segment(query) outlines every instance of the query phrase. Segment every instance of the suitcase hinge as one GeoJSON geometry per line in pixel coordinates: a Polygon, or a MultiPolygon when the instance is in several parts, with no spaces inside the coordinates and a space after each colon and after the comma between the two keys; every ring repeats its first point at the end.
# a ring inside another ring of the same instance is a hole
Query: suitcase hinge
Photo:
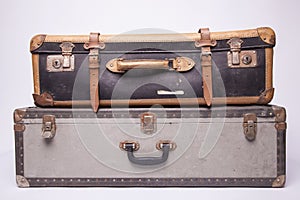
{"type": "Polygon", "coordinates": [[[56,128],[55,117],[54,115],[44,115],[43,117],[43,121],[42,134],[41,134],[43,138],[47,139],[51,139],[55,136],[56,132],[56,128]]]}
{"type": "Polygon", "coordinates": [[[140,118],[141,120],[141,131],[146,134],[151,134],[156,132],[157,128],[157,118],[155,114],[150,112],[145,112],[147,113],[142,113],[140,118]]]}
{"type": "Polygon", "coordinates": [[[248,113],[244,115],[244,120],[243,124],[244,134],[247,140],[251,141],[255,140],[257,132],[257,118],[256,114],[252,113],[248,113]]]}
{"type": "Polygon", "coordinates": [[[74,55],[72,55],[72,51],[75,46],[73,43],[69,42],[63,42],[60,46],[60,47],[62,51],[62,55],[51,55],[47,56],[47,71],[50,72],[59,72],[70,71],[74,71],[75,63],[74,55]]]}
{"type": "Polygon", "coordinates": [[[231,38],[227,43],[230,47],[230,53],[229,51],[227,55],[228,59],[228,66],[232,68],[245,67],[255,67],[257,64],[257,60],[256,51],[253,50],[241,51],[241,47],[243,42],[244,41],[239,38],[235,37],[236,38],[231,38]]]}

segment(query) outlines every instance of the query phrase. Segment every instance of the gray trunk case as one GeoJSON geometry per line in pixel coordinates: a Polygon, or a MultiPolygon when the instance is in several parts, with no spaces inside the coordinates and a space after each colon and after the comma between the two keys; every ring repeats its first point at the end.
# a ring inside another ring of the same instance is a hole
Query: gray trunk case
{"type": "Polygon", "coordinates": [[[34,108],[16,109],[14,113],[16,150],[16,173],[17,183],[19,187],[40,186],[242,186],[265,187],[282,187],[285,182],[285,148],[286,118],[285,109],[277,106],[227,106],[229,107],[201,108],[122,108],[102,109],[96,114],[89,109],[46,109],[34,108]],[[151,159],[158,160],[162,157],[162,151],[155,148],[158,142],[167,140],[176,144],[176,148],[168,151],[169,155],[161,164],[150,165],[143,161],[138,165],[129,160],[129,153],[119,147],[121,142],[139,142],[139,149],[133,152],[135,158],[147,160],[151,159]],[[53,139],[46,139],[42,137],[43,119],[44,115],[51,115],[55,117],[56,130],[53,139]],[[244,129],[249,127],[244,118],[250,113],[254,114],[257,118],[255,139],[251,141],[245,137],[244,129]],[[141,119],[142,113],[154,113],[153,124],[157,127],[149,134],[144,133],[141,119]]]}

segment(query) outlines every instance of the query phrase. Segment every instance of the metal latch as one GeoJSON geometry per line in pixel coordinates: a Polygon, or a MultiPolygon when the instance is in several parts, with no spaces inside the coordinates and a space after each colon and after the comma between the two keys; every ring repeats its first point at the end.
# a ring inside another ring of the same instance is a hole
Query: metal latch
{"type": "Polygon", "coordinates": [[[155,132],[156,132],[157,128],[157,119],[155,114],[150,112],[145,112],[147,113],[142,113],[140,118],[141,120],[141,131],[146,134],[151,134],[155,132]]]}
{"type": "Polygon", "coordinates": [[[44,114],[43,119],[42,134],[41,134],[43,138],[47,139],[51,139],[55,136],[56,132],[56,128],[55,117],[54,115],[45,115],[44,114]]]}
{"type": "Polygon", "coordinates": [[[230,47],[230,52],[227,53],[228,65],[228,66],[233,68],[244,67],[255,67],[257,64],[257,58],[256,51],[254,50],[241,51],[241,47],[243,42],[244,41],[239,38],[238,38],[234,37],[236,38],[231,38],[227,43],[230,47]]]}
{"type": "Polygon", "coordinates": [[[62,55],[51,55],[47,56],[47,71],[50,72],[55,72],[70,71],[74,71],[74,67],[75,63],[74,55],[72,55],[72,51],[75,46],[73,43],[69,42],[63,42],[60,46],[60,47],[62,51],[62,55]]]}
{"type": "Polygon", "coordinates": [[[244,134],[247,139],[247,140],[252,141],[256,138],[257,130],[257,118],[256,114],[252,113],[248,113],[244,115],[244,120],[243,124],[244,134]]]}

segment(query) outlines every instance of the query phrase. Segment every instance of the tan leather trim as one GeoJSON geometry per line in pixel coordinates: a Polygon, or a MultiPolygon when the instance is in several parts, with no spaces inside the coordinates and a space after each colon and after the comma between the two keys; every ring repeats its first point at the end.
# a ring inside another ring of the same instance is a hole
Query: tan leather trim
{"type": "Polygon", "coordinates": [[[36,94],[40,94],[40,84],[39,79],[40,81],[39,72],[39,55],[37,54],[32,54],[32,61],[33,73],[34,89],[34,93],[36,94]]]}
{"type": "MultiPolygon", "coordinates": [[[[155,104],[168,105],[172,106],[175,105],[198,105],[196,104],[202,105],[206,105],[204,98],[192,98],[188,99],[153,99],[131,100],[100,100],[100,106],[112,106],[110,105],[117,106],[147,106],[155,104]]],[[[223,98],[217,97],[213,98],[212,105],[237,104],[245,105],[250,104],[256,104],[259,98],[260,97],[248,97],[244,96],[246,97],[233,97],[223,98]]],[[[83,101],[55,101],[53,102],[53,106],[62,107],[69,107],[73,106],[84,107],[90,106],[90,102],[89,100],[85,100],[83,101]]]]}
{"type": "Polygon", "coordinates": [[[273,86],[273,79],[272,81],[273,74],[272,76],[273,72],[273,48],[266,48],[265,51],[266,68],[266,90],[272,88],[273,86]]]}
{"type": "Polygon", "coordinates": [[[35,35],[34,38],[33,36],[30,42],[30,51],[33,51],[39,48],[43,43],[46,37],[46,35],[40,34],[39,35],[35,35]]]}
{"type": "Polygon", "coordinates": [[[266,64],[265,62],[266,67],[265,82],[265,90],[262,94],[258,100],[257,104],[265,104],[269,103],[272,99],[274,94],[273,81],[273,48],[266,48],[265,51],[265,56],[266,64]]]}
{"type": "Polygon", "coordinates": [[[261,93],[260,97],[257,102],[257,104],[265,104],[269,103],[272,99],[274,94],[274,88],[269,88],[271,89],[265,90],[265,91],[261,93]]]}
{"type": "MultiPolygon", "coordinates": [[[[201,39],[200,34],[196,33],[171,34],[129,34],[103,35],[101,34],[99,38],[99,42],[107,42],[111,43],[118,42],[165,42],[188,41],[195,41],[201,39]]],[[[258,29],[249,29],[247,30],[228,31],[220,32],[211,32],[211,40],[216,40],[229,39],[233,37],[245,38],[254,37],[259,37],[258,29]]],[[[85,43],[89,41],[89,35],[47,35],[44,42],[60,42],[67,41],[75,43],[85,43]]]]}
{"type": "Polygon", "coordinates": [[[269,44],[275,45],[276,41],[276,38],[274,30],[268,27],[260,27],[262,28],[258,28],[257,30],[260,37],[263,41],[269,44]]]}

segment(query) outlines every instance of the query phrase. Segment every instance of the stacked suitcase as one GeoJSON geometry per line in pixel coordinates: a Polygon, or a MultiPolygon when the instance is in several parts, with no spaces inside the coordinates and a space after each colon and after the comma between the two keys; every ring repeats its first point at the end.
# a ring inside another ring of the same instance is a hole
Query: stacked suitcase
{"type": "Polygon", "coordinates": [[[198,33],[187,34],[117,35],[102,35],[95,33],[74,36],[38,35],[32,38],[30,48],[32,55],[34,82],[34,102],[38,107],[16,109],[14,113],[14,122],[16,157],[16,179],[19,187],[50,186],[242,186],[265,187],[283,187],[285,182],[285,153],[286,113],[283,107],[268,104],[272,99],[274,90],[272,85],[273,49],[275,42],[275,34],[271,28],[259,28],[250,30],[221,32],[211,32],[207,29],[200,29],[198,33]]]}

